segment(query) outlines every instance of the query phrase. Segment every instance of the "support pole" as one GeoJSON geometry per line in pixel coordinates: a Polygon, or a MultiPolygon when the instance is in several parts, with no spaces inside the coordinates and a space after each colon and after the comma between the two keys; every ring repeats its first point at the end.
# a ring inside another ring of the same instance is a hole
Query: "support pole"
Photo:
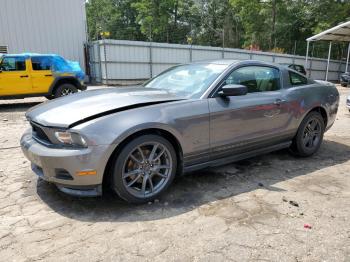
{"type": "Polygon", "coordinates": [[[223,40],[222,47],[222,57],[224,60],[225,56],[225,41],[224,43],[225,39],[225,30],[223,27],[223,37],[222,42],[223,40]]]}
{"type": "Polygon", "coordinates": [[[103,45],[104,59],[105,75],[105,83],[108,87],[108,70],[107,57],[106,44],[104,39],[103,41],[103,45]]]}
{"type": "Polygon", "coordinates": [[[350,43],[349,41],[347,56],[346,65],[345,69],[345,73],[348,72],[348,66],[350,51],[350,43]]]}
{"type": "Polygon", "coordinates": [[[332,43],[331,41],[329,44],[329,49],[327,62],[326,75],[325,80],[327,81],[328,79],[329,65],[331,53],[332,43]]]}
{"type": "Polygon", "coordinates": [[[310,57],[310,61],[309,72],[307,73],[309,78],[311,77],[312,71],[312,67],[313,59],[312,59],[314,56],[314,50],[315,42],[313,42],[312,45],[311,53],[310,57]]]}
{"type": "Polygon", "coordinates": [[[149,62],[150,74],[150,78],[153,78],[153,61],[152,46],[152,42],[150,42],[149,45],[149,62]]]}
{"type": "Polygon", "coordinates": [[[308,67],[308,61],[309,47],[310,42],[308,40],[307,42],[307,49],[306,54],[305,65],[305,69],[308,70],[307,65],[308,67]]]}

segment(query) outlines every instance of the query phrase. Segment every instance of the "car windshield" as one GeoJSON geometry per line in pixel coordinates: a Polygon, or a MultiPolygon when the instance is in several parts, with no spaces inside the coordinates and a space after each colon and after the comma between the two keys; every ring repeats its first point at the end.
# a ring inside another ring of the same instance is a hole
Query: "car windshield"
{"type": "Polygon", "coordinates": [[[189,98],[199,98],[208,88],[214,81],[228,66],[224,64],[209,64],[200,63],[196,64],[193,64],[177,66],[170,69],[162,73],[144,84],[145,87],[166,90],[175,94],[189,98]]]}

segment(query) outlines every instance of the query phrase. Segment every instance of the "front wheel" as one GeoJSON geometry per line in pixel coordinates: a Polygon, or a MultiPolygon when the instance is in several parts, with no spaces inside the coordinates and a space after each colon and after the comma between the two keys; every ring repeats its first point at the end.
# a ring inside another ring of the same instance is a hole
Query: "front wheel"
{"type": "Polygon", "coordinates": [[[174,148],[170,142],[162,137],[157,135],[143,135],[129,142],[119,153],[115,162],[112,175],[112,186],[114,191],[123,199],[131,203],[144,203],[155,199],[167,189],[175,177],[177,165],[177,158],[174,148]]]}
{"type": "Polygon", "coordinates": [[[78,90],[74,85],[70,84],[66,83],[68,84],[63,84],[59,86],[56,90],[54,95],[55,97],[56,98],[69,95],[74,93],[78,92],[78,90]]]}
{"type": "Polygon", "coordinates": [[[325,124],[323,118],[319,112],[312,111],[304,119],[300,125],[291,147],[291,151],[295,154],[302,157],[307,157],[312,155],[317,152],[322,142],[325,128],[325,124]]]}

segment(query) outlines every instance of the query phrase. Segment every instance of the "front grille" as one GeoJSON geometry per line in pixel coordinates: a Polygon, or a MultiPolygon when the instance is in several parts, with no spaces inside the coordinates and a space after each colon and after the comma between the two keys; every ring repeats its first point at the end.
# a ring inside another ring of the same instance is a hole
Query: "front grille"
{"type": "Polygon", "coordinates": [[[41,127],[38,125],[32,122],[29,124],[31,124],[33,132],[33,137],[36,138],[41,141],[45,143],[50,143],[50,141],[48,137],[41,127]]]}

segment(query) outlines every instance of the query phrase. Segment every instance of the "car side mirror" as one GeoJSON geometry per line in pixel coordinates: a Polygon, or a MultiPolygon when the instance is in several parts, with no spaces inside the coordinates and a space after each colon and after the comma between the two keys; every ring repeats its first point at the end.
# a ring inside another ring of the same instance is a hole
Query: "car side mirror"
{"type": "Polygon", "coordinates": [[[222,96],[226,97],[229,96],[240,96],[245,95],[249,92],[248,91],[247,87],[243,85],[233,84],[229,84],[224,86],[223,86],[221,91],[219,91],[219,95],[222,96]]]}

